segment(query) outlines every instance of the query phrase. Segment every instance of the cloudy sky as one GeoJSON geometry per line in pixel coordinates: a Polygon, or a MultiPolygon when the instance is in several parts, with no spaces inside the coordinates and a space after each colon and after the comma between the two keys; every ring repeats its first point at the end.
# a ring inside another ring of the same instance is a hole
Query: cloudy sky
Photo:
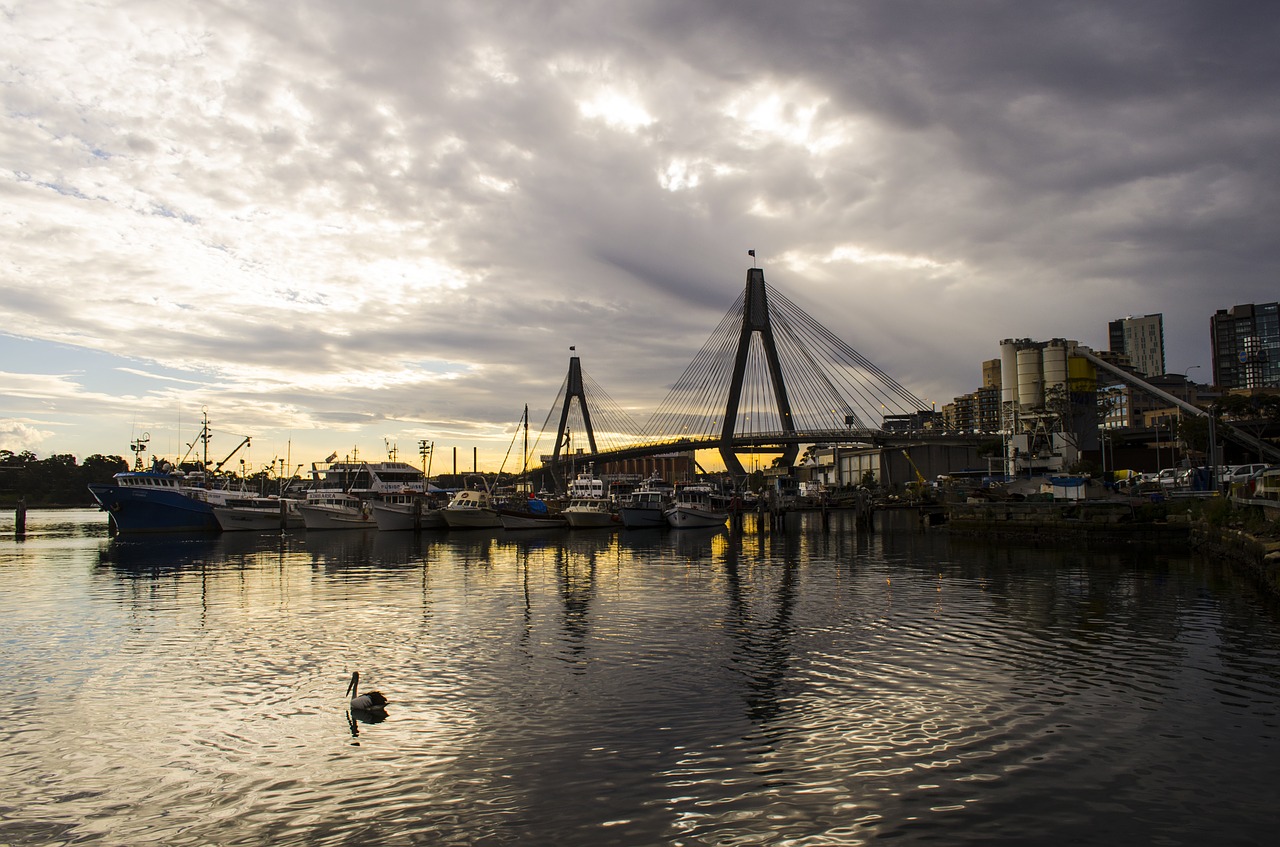
{"type": "Polygon", "coordinates": [[[436,442],[438,464],[451,448],[497,467],[526,403],[536,430],[555,401],[574,344],[589,375],[641,423],[649,417],[741,291],[754,248],[770,284],[919,396],[940,404],[981,385],[981,365],[1006,337],[1067,337],[1105,349],[1107,321],[1128,314],[1164,313],[1168,370],[1209,378],[1208,316],[1237,303],[1276,301],[1280,168],[1280,5],[1272,2],[998,2],[647,0],[486,2],[482,0],[0,0],[3,114],[0,118],[0,449],[128,456],[129,441],[147,431],[156,453],[182,453],[206,407],[220,454],[251,434],[250,464],[321,459],[333,451],[380,458],[389,442],[414,462],[418,438],[436,442]]]}

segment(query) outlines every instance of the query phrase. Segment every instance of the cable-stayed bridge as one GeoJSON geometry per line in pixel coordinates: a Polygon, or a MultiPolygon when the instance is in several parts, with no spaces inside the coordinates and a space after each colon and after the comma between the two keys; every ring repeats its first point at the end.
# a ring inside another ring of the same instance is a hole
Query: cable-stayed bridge
{"type": "Polygon", "coordinates": [[[787,464],[793,464],[803,443],[889,443],[906,439],[885,422],[903,424],[932,410],[930,406],[765,282],[763,269],[751,268],[742,292],[645,425],[639,425],[583,370],[576,354],[538,440],[555,433],[554,450],[542,458],[554,470],[568,460],[604,462],[692,450],[717,449],[730,473],[738,477],[746,475],[739,453],[775,453],[787,464]]]}

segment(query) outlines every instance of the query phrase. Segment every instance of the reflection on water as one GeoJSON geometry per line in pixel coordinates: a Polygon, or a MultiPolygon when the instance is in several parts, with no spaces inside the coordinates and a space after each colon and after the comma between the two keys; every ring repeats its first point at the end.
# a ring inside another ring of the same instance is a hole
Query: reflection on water
{"type": "Polygon", "coordinates": [[[106,539],[100,513],[30,513],[27,539],[0,541],[0,610],[7,623],[0,664],[7,691],[40,691],[0,703],[0,843],[254,843],[859,844],[891,838],[963,843],[1082,843],[1260,843],[1269,835],[1272,778],[1280,775],[1280,618],[1247,578],[1181,553],[988,547],[889,519],[874,533],[858,533],[844,514],[800,519],[784,533],[683,530],[423,533],[297,532],[119,540],[106,539]],[[386,718],[352,713],[343,692],[352,671],[392,700],[386,718]]]}

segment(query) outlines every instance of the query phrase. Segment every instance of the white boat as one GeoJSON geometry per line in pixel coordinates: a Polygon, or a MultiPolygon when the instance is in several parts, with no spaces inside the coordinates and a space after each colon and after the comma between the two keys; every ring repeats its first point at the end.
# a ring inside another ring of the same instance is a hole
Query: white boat
{"type": "Polygon", "coordinates": [[[580,528],[594,528],[614,526],[618,521],[617,515],[613,511],[610,502],[606,499],[599,497],[577,497],[571,499],[562,512],[571,527],[580,528]]]}
{"type": "Polygon", "coordinates": [[[371,507],[375,521],[380,531],[409,531],[422,529],[429,530],[446,529],[448,525],[443,516],[442,509],[435,500],[418,492],[401,492],[392,494],[384,494],[381,500],[371,501],[371,507]]]}
{"type": "Polygon", "coordinates": [[[612,526],[618,519],[605,495],[605,485],[603,480],[595,476],[592,469],[578,475],[569,483],[568,490],[569,503],[562,511],[570,526],[579,528],[612,526]]]}
{"type": "Polygon", "coordinates": [[[668,525],[664,512],[672,503],[674,492],[673,486],[655,476],[647,480],[627,497],[619,509],[619,517],[626,528],[641,528],[664,527],[668,525]]]}
{"type": "Polygon", "coordinates": [[[605,486],[603,480],[594,476],[593,469],[583,473],[579,473],[569,484],[567,493],[569,498],[590,498],[605,499],[605,486]]]}
{"type": "Polygon", "coordinates": [[[298,506],[307,529],[365,529],[378,527],[373,515],[372,502],[388,495],[411,491],[424,492],[426,488],[425,474],[410,464],[393,460],[384,462],[344,461],[312,465],[312,487],[308,490],[306,501],[298,506]]]}
{"type": "Polygon", "coordinates": [[[676,488],[674,503],[664,512],[669,527],[677,528],[722,527],[728,519],[728,511],[713,503],[712,490],[709,486],[695,484],[676,488]]]}
{"type": "Polygon", "coordinates": [[[214,515],[223,531],[264,531],[301,528],[305,525],[298,507],[300,501],[287,498],[269,497],[229,499],[224,504],[213,506],[214,515]]]}
{"type": "Polygon", "coordinates": [[[339,491],[314,492],[309,492],[308,500],[298,506],[307,530],[343,530],[376,529],[377,525],[373,518],[371,506],[368,502],[355,495],[339,491]]]}
{"type": "Polygon", "coordinates": [[[457,492],[441,512],[450,529],[498,528],[502,526],[496,505],[488,490],[463,489],[457,492]]]}

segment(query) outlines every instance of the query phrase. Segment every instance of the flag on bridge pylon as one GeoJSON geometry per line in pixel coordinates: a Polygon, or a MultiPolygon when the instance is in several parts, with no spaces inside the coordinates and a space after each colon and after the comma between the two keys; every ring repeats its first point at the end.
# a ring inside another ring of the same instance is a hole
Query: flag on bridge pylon
{"type": "Polygon", "coordinates": [[[748,249],[748,255],[755,257],[756,253],[754,249],[750,249],[749,251],[748,249]]]}

